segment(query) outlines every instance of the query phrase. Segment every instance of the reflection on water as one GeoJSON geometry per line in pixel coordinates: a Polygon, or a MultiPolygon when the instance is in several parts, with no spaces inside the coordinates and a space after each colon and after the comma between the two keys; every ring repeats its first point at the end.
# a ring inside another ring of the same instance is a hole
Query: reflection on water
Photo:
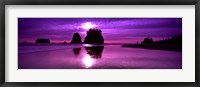
{"type": "Polygon", "coordinates": [[[87,52],[87,55],[88,53],[91,57],[92,58],[101,58],[104,47],[105,46],[97,46],[95,47],[85,47],[85,48],[87,52]]]}
{"type": "Polygon", "coordinates": [[[122,47],[119,45],[106,45],[102,46],[92,45],[83,45],[79,44],[81,45],[74,45],[42,46],[19,46],[18,51],[18,69],[181,69],[182,67],[182,52],[167,51],[161,50],[142,49],[138,48],[126,48],[122,47]]]}
{"type": "MultiPolygon", "coordinates": [[[[87,55],[86,53],[82,60],[82,64],[83,63],[85,68],[89,68],[90,67],[94,64],[95,64],[96,59],[101,58],[104,47],[105,46],[96,46],[92,47],[85,47],[85,49],[87,53],[87,55]]],[[[79,55],[81,50],[81,48],[75,48],[74,47],[73,52],[75,55],[79,55]]]]}
{"type": "Polygon", "coordinates": [[[90,67],[94,64],[96,59],[91,58],[91,56],[89,55],[85,55],[85,56],[82,60],[83,63],[85,68],[89,68],[90,67]]]}
{"type": "Polygon", "coordinates": [[[75,55],[79,55],[81,50],[81,48],[73,48],[73,52],[75,55]]]}

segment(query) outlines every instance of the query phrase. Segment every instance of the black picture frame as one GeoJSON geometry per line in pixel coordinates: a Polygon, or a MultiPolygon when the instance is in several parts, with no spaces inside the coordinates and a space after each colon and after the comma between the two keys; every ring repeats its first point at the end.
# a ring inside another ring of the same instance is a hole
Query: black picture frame
{"type": "Polygon", "coordinates": [[[1,3],[0,8],[0,18],[1,22],[0,23],[0,50],[0,83],[1,87],[50,87],[80,87],[84,86],[91,87],[97,86],[98,87],[108,87],[112,86],[117,87],[165,87],[200,87],[199,80],[199,68],[200,64],[199,55],[199,44],[200,40],[199,39],[200,35],[199,31],[200,27],[200,0],[1,0],[0,3],[1,3]],[[195,82],[5,82],[5,33],[5,5],[195,5],[195,82]]]}

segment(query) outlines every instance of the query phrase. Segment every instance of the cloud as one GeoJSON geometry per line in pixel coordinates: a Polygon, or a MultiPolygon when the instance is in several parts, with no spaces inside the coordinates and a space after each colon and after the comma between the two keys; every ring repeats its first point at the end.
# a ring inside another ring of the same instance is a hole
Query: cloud
{"type": "Polygon", "coordinates": [[[180,18],[19,18],[18,21],[18,31],[19,39],[36,38],[40,38],[42,37],[49,38],[57,40],[70,40],[74,32],[79,32],[82,37],[83,38],[84,38],[86,33],[83,33],[87,31],[85,30],[80,27],[82,23],[90,22],[95,24],[102,30],[105,40],[110,40],[133,39],[136,37],[148,37],[146,36],[153,37],[169,37],[183,33],[182,32],[182,19],[180,18]]]}

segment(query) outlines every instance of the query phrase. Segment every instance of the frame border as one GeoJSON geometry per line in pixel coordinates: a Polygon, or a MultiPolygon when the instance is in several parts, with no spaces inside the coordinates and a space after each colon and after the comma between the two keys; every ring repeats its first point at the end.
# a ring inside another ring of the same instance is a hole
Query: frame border
{"type": "Polygon", "coordinates": [[[199,33],[200,25],[200,0],[122,0],[73,0],[0,0],[0,26],[0,53],[0,86],[3,87],[31,87],[35,86],[42,87],[64,87],[68,86],[73,87],[79,87],[83,86],[94,87],[92,86],[107,87],[113,86],[120,87],[130,87],[134,86],[139,87],[158,87],[162,86],[167,87],[200,87],[200,83],[199,79],[200,75],[199,76],[200,71],[199,66],[200,66],[199,53],[198,55],[199,49],[199,44],[200,40],[198,40],[200,37],[199,33]],[[195,5],[195,82],[5,82],[5,33],[5,5],[195,5]]]}

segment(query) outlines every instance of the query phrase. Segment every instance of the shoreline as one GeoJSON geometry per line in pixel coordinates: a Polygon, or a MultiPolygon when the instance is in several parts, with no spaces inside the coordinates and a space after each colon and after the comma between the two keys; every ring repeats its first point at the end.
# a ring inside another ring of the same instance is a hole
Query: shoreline
{"type": "Polygon", "coordinates": [[[182,46],[178,44],[165,44],[155,43],[152,43],[148,44],[136,44],[122,45],[122,47],[133,48],[142,48],[147,49],[162,50],[173,51],[182,52],[182,46]]]}
{"type": "Polygon", "coordinates": [[[182,45],[178,44],[162,43],[150,43],[146,44],[148,43],[144,44],[97,44],[99,45],[95,44],[72,44],[66,43],[68,44],[60,43],[58,44],[18,44],[18,46],[63,46],[74,45],[78,45],[76,46],[82,45],[86,47],[90,47],[90,45],[93,46],[98,46],[113,45],[120,45],[121,47],[132,48],[138,48],[149,49],[160,50],[175,51],[182,52],[182,45]]]}

